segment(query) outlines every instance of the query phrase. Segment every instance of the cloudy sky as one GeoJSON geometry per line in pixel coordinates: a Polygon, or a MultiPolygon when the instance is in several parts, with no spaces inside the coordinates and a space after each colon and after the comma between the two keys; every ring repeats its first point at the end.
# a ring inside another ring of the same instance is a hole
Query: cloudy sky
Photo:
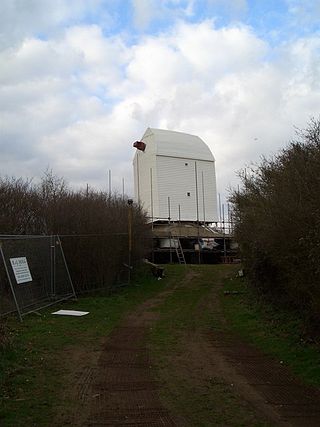
{"type": "Polygon", "coordinates": [[[48,167],[76,188],[86,185],[101,189],[108,189],[108,171],[112,169],[112,188],[121,192],[124,177],[126,193],[133,193],[132,175],[133,142],[141,137],[147,127],[153,127],[181,131],[198,135],[208,144],[216,158],[218,190],[223,195],[228,187],[237,185],[236,171],[277,151],[293,138],[295,126],[303,129],[312,117],[319,117],[320,95],[320,0],[32,0],[0,0],[0,175],[31,177],[38,179],[48,167]]]}

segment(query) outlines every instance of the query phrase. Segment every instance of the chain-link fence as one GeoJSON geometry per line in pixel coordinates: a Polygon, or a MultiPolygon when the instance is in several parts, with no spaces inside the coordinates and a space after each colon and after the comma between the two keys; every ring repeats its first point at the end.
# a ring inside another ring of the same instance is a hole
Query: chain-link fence
{"type": "Polygon", "coordinates": [[[66,262],[60,239],[58,236],[0,236],[0,250],[1,254],[0,265],[0,315],[5,315],[17,310],[20,317],[28,313],[76,295],[73,286],[66,262]]]}

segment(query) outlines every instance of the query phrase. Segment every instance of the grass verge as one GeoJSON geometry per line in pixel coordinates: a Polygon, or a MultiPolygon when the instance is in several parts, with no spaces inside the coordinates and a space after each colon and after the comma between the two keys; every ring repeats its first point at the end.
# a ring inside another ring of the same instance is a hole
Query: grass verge
{"type": "Polygon", "coordinates": [[[273,307],[263,300],[259,300],[244,278],[237,278],[229,278],[224,281],[224,291],[231,291],[228,294],[220,293],[220,297],[223,305],[224,313],[232,330],[266,353],[274,357],[292,369],[293,372],[306,383],[320,387],[320,356],[319,347],[305,342],[302,337],[303,325],[292,313],[278,310],[273,307]]]}
{"type": "Polygon", "coordinates": [[[78,350],[98,348],[102,341],[118,323],[126,313],[145,300],[163,289],[167,282],[156,280],[144,270],[130,287],[122,289],[119,293],[109,296],[100,295],[81,298],[77,301],[69,301],[42,311],[40,316],[35,314],[26,316],[22,324],[14,317],[7,319],[6,326],[10,335],[10,342],[0,352],[0,424],[7,427],[32,426],[52,426],[55,411],[64,412],[73,402],[64,396],[62,401],[62,392],[67,385],[66,380],[72,368],[68,359],[68,355],[78,350]],[[60,308],[89,311],[89,315],[81,317],[54,316],[50,313],[60,308]]]}

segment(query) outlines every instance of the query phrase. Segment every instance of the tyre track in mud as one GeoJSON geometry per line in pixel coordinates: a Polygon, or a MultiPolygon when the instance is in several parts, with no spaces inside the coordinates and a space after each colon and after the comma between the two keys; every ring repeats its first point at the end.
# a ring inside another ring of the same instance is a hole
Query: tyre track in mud
{"type": "MultiPolygon", "coordinates": [[[[304,385],[292,375],[290,371],[276,360],[264,354],[229,331],[227,322],[224,318],[219,300],[220,284],[213,288],[210,297],[206,296],[191,315],[195,316],[206,310],[210,310],[219,321],[217,327],[213,326],[194,331],[187,331],[179,335],[180,347],[179,354],[172,354],[168,356],[169,368],[167,375],[156,374],[148,349],[148,338],[150,330],[160,317],[156,310],[173,292],[186,286],[192,286],[192,278],[195,273],[191,271],[185,279],[173,289],[164,291],[141,305],[123,320],[121,324],[110,334],[95,359],[82,373],[77,382],[77,397],[83,404],[83,412],[69,424],[82,427],[125,426],[148,426],[152,427],[165,426],[192,426],[186,415],[170,404],[171,412],[159,398],[159,392],[162,387],[169,389],[172,385],[168,378],[173,370],[180,379],[188,379],[185,385],[200,393],[214,383],[229,387],[248,413],[248,426],[257,425],[257,421],[266,422],[273,426],[311,427],[320,425],[320,395],[318,389],[304,385]]],[[[222,424],[216,421],[213,416],[207,424],[200,424],[209,426],[222,425],[238,425],[236,420],[222,424]]]]}
{"type": "Polygon", "coordinates": [[[201,311],[208,310],[213,313],[217,321],[216,326],[212,325],[208,330],[196,331],[188,338],[188,342],[193,344],[186,347],[184,352],[190,371],[192,362],[195,370],[197,364],[203,365],[200,373],[204,371],[203,380],[210,375],[218,381],[222,380],[225,384],[229,384],[234,392],[255,409],[257,415],[276,426],[309,427],[320,426],[320,389],[310,386],[303,383],[280,361],[264,353],[230,331],[228,323],[223,313],[220,298],[222,294],[222,282],[220,284],[212,288],[211,295],[201,302],[193,315],[201,315],[201,311]]]}
{"type": "Polygon", "coordinates": [[[282,362],[271,357],[244,341],[234,334],[213,329],[204,339],[209,342],[213,350],[212,354],[216,354],[217,368],[217,373],[229,383],[233,384],[235,390],[246,400],[252,404],[276,425],[283,426],[306,427],[320,426],[320,393],[317,388],[303,384],[282,362]]]}
{"type": "Polygon", "coordinates": [[[126,317],[122,322],[108,337],[94,368],[91,368],[89,376],[84,377],[79,396],[87,407],[87,417],[80,425],[84,427],[121,426],[147,426],[154,427],[177,426],[176,421],[162,405],[159,399],[158,392],[160,384],[153,379],[152,364],[147,347],[147,339],[150,329],[159,316],[157,312],[153,311],[173,290],[165,291],[143,304],[135,311],[126,317]]]}

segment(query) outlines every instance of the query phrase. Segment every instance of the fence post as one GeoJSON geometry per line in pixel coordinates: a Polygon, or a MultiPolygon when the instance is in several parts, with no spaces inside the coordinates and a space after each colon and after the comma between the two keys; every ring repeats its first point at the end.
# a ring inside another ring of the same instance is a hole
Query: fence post
{"type": "Polygon", "coordinates": [[[130,199],[128,201],[128,283],[130,286],[131,276],[131,264],[132,246],[132,209],[133,201],[134,200],[130,199]]]}
{"type": "Polygon", "coordinates": [[[55,257],[55,238],[52,234],[50,237],[50,268],[51,288],[51,297],[53,298],[55,295],[55,266],[56,262],[55,257]]]}
{"type": "Polygon", "coordinates": [[[63,260],[67,273],[70,283],[74,297],[77,298],[74,287],[70,273],[66,260],[64,252],[62,245],[61,240],[59,235],[56,236],[57,240],[57,243],[60,247],[60,249],[63,260]]]}

